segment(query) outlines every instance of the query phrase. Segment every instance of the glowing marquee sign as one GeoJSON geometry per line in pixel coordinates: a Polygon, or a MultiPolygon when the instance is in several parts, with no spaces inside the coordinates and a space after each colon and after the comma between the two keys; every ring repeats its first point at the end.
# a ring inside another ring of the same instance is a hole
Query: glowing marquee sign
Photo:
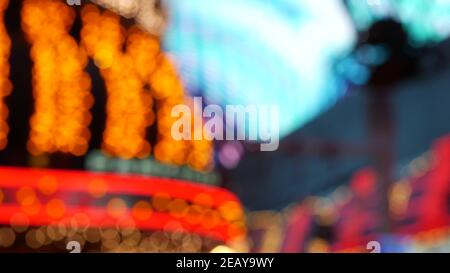
{"type": "Polygon", "coordinates": [[[382,0],[372,1],[348,0],[347,3],[351,14],[358,28],[362,30],[368,29],[373,23],[381,19],[392,17],[402,23],[407,31],[410,35],[412,42],[418,45],[423,45],[430,42],[439,42],[450,36],[450,1],[442,0],[382,0]]]}
{"type": "MultiPolygon", "coordinates": [[[[135,26],[128,28],[123,27],[120,22],[120,16],[109,10],[105,11],[92,4],[83,7],[81,13],[82,20],[81,41],[76,41],[69,33],[76,16],[75,10],[64,1],[50,0],[24,0],[22,11],[22,27],[28,41],[32,47],[30,56],[33,62],[33,79],[34,113],[30,120],[31,131],[28,142],[28,149],[32,155],[59,152],[80,156],[86,154],[91,136],[89,128],[92,118],[90,110],[93,104],[93,97],[91,93],[91,80],[85,69],[89,59],[92,58],[99,69],[106,86],[107,98],[106,112],[107,117],[102,146],[103,151],[110,155],[124,159],[145,158],[152,154],[158,161],[176,165],[188,165],[196,170],[206,171],[211,169],[213,147],[211,141],[176,141],[170,137],[170,128],[175,120],[170,117],[170,110],[175,105],[185,103],[187,99],[184,88],[173,62],[161,48],[159,37],[150,34],[135,26]],[[157,143],[152,147],[147,138],[147,129],[157,123],[157,143]]],[[[8,110],[2,99],[11,91],[11,85],[8,80],[8,61],[10,44],[1,15],[0,20],[0,107],[0,150],[6,146],[8,130],[7,122],[8,110]]],[[[0,16],[6,8],[8,0],[0,0],[0,16]]]]}
{"type": "Polygon", "coordinates": [[[46,170],[11,168],[1,168],[0,169],[0,225],[8,225],[25,227],[30,226],[52,226],[66,225],[71,226],[75,222],[81,224],[83,228],[114,228],[122,223],[126,226],[132,226],[142,230],[165,230],[169,231],[193,233],[219,241],[228,242],[238,238],[245,234],[245,226],[243,220],[243,209],[239,201],[232,193],[220,188],[186,182],[180,180],[161,178],[152,178],[139,176],[92,173],[76,171],[46,170]],[[178,225],[169,225],[175,221],[178,225]]]}
{"type": "Polygon", "coordinates": [[[87,56],[75,40],[69,34],[69,30],[74,21],[75,15],[74,11],[62,2],[45,0],[41,1],[27,0],[23,2],[22,17],[23,28],[32,47],[31,57],[33,61],[33,79],[35,106],[35,112],[30,122],[31,130],[28,146],[31,153],[48,153],[58,151],[80,155],[87,151],[89,138],[88,126],[91,120],[89,109],[92,105],[93,101],[90,91],[90,78],[84,70],[87,63],[87,56]]]}

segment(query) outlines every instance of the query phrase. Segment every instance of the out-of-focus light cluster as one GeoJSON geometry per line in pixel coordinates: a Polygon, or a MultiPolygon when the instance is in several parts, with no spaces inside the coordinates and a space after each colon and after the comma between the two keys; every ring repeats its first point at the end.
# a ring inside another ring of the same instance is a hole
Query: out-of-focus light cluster
{"type": "Polygon", "coordinates": [[[171,126],[177,120],[171,116],[171,110],[175,105],[187,103],[184,87],[171,60],[165,53],[161,51],[159,39],[144,32],[135,26],[127,30],[122,27],[118,16],[107,11],[102,13],[96,6],[88,5],[83,10],[83,22],[82,39],[89,55],[93,57],[105,80],[108,91],[108,102],[107,111],[108,115],[103,148],[109,153],[126,159],[136,157],[147,157],[151,151],[150,143],[146,140],[147,128],[153,124],[156,116],[158,127],[158,142],[155,147],[154,155],[159,161],[179,165],[187,164],[197,170],[207,170],[211,169],[213,147],[211,141],[174,141],[171,135],[171,126]],[[156,115],[152,110],[155,102],[156,115]]]}
{"type": "MultiPolygon", "coordinates": [[[[310,196],[299,205],[289,212],[289,220],[285,233],[285,242],[282,251],[291,252],[305,251],[314,252],[327,252],[331,251],[346,252],[367,252],[366,245],[371,239],[384,237],[378,233],[381,220],[378,204],[379,200],[377,193],[377,173],[369,168],[357,172],[352,178],[350,186],[342,186],[326,196],[310,196]],[[333,237],[323,237],[323,233],[314,232],[314,226],[326,227],[333,237]]],[[[446,136],[436,141],[432,149],[415,159],[401,170],[403,179],[393,184],[389,191],[389,206],[392,225],[391,233],[398,237],[398,245],[405,244],[405,249],[413,252],[417,249],[435,252],[439,245],[445,244],[450,238],[450,215],[447,209],[450,187],[450,173],[448,166],[450,159],[450,137],[446,136]],[[411,241],[414,245],[407,244],[402,241],[411,241]]],[[[443,246],[441,251],[448,252],[448,247],[443,246]]]]}
{"type": "MultiPolygon", "coordinates": [[[[168,217],[172,218],[163,227],[159,227],[161,235],[170,241],[170,239],[177,240],[181,237],[196,237],[200,240],[201,235],[206,238],[219,239],[222,235],[215,235],[215,231],[225,228],[225,236],[232,239],[231,243],[239,242],[245,237],[246,229],[243,220],[243,211],[240,205],[232,201],[226,202],[217,208],[212,207],[214,202],[211,196],[204,194],[197,194],[192,202],[171,196],[161,191],[151,198],[139,200],[129,207],[126,198],[105,196],[106,192],[105,185],[100,181],[90,181],[90,193],[93,198],[106,200],[106,214],[89,212],[89,210],[76,212],[61,199],[57,197],[58,182],[51,176],[41,178],[40,182],[41,187],[37,189],[30,187],[21,187],[15,193],[15,198],[21,209],[11,217],[10,223],[14,230],[21,232],[29,227],[31,219],[44,214],[46,218],[51,220],[48,225],[67,230],[60,235],[69,238],[80,231],[84,232],[88,229],[107,229],[111,232],[118,233],[120,229],[131,230],[127,233],[140,233],[138,224],[155,221],[168,217]],[[186,225],[204,230],[198,234],[185,227],[186,225]],[[39,196],[47,196],[47,201],[39,196]],[[94,217],[104,219],[99,222],[94,217]],[[49,195],[49,188],[53,189],[49,195]]],[[[115,236],[113,241],[106,242],[106,250],[111,250],[120,246],[120,238],[115,236]],[[109,247],[112,243],[115,247],[109,247]]],[[[84,242],[89,234],[77,234],[82,237],[77,241],[84,242]]],[[[196,247],[190,251],[200,251],[196,247]]],[[[135,244],[140,242],[140,235],[135,244]]],[[[39,243],[38,247],[43,246],[39,243]]]]}
{"type": "Polygon", "coordinates": [[[35,171],[11,169],[3,169],[0,179],[0,225],[8,225],[7,229],[0,229],[0,246],[8,247],[14,244],[14,239],[23,235],[28,246],[32,249],[38,249],[57,242],[75,240],[81,243],[101,244],[93,247],[104,252],[117,251],[149,251],[154,252],[181,251],[195,252],[211,249],[219,243],[226,243],[233,248],[245,239],[246,231],[243,208],[232,195],[218,188],[184,184],[184,191],[176,190],[183,187],[182,182],[157,181],[147,178],[142,181],[134,181],[132,177],[126,178],[109,175],[101,176],[90,174],[83,174],[81,178],[75,174],[56,172],[35,171]],[[63,201],[69,199],[84,199],[83,206],[75,206],[63,201]],[[11,187],[11,178],[12,174],[21,175],[25,178],[19,186],[15,180],[11,187]],[[126,195],[117,195],[129,185],[136,190],[126,195]],[[153,183],[147,187],[135,187],[146,183],[153,183]],[[175,184],[172,190],[167,189],[167,184],[175,184]],[[156,231],[149,236],[143,235],[151,230],[156,231]],[[3,200],[9,200],[7,206],[3,208],[3,200]],[[87,183],[77,183],[83,180],[87,183]]]}
{"type": "Polygon", "coordinates": [[[272,253],[279,252],[282,246],[285,230],[285,221],[288,215],[286,211],[258,211],[254,212],[251,212],[247,215],[248,221],[249,244],[252,250],[259,253],[272,253]],[[254,236],[251,235],[256,235],[256,239],[254,236]]]}
{"type": "Polygon", "coordinates": [[[147,157],[152,149],[146,138],[147,134],[147,128],[154,123],[153,100],[149,92],[145,87],[145,83],[141,78],[145,73],[144,68],[151,69],[153,61],[148,55],[152,56],[158,48],[151,39],[135,28],[129,31],[125,30],[120,23],[120,17],[108,11],[101,13],[99,9],[91,4],[83,9],[82,17],[83,21],[82,41],[89,54],[100,69],[102,76],[105,81],[108,96],[107,105],[107,121],[103,139],[103,149],[110,154],[126,159],[147,157]],[[140,40],[149,38],[150,47],[145,48],[139,48],[140,40]],[[126,51],[122,50],[127,40],[128,47],[126,51]],[[144,65],[145,60],[149,62],[144,65]]]}
{"type": "MultiPolygon", "coordinates": [[[[135,26],[126,29],[122,27],[120,16],[110,11],[101,11],[94,5],[88,5],[83,8],[82,15],[83,26],[81,36],[82,46],[78,46],[77,42],[69,33],[75,17],[75,11],[62,1],[52,0],[33,1],[27,0],[23,2],[22,25],[28,40],[32,45],[31,56],[34,64],[33,71],[33,93],[35,101],[35,111],[30,121],[31,130],[28,145],[29,151],[35,155],[46,153],[63,152],[80,156],[86,153],[90,138],[88,127],[92,118],[89,110],[93,104],[93,98],[90,93],[91,81],[88,74],[83,72],[90,56],[99,68],[106,85],[108,98],[106,107],[107,117],[102,148],[109,154],[123,159],[144,158],[151,154],[152,147],[147,138],[147,130],[157,121],[157,142],[154,151],[155,158],[162,162],[179,165],[188,165],[198,171],[209,171],[212,167],[213,146],[211,141],[175,141],[171,135],[171,128],[176,119],[170,116],[172,108],[179,104],[191,104],[191,99],[186,97],[185,90],[172,60],[160,49],[160,38],[147,33],[135,26]]],[[[8,62],[10,41],[3,26],[0,30],[0,59],[2,68],[0,76],[0,149],[6,145],[8,111],[2,99],[10,93],[11,85],[7,79],[9,75],[8,62]]],[[[1,5],[2,10],[6,7],[7,1],[2,0],[1,5]]],[[[194,132],[203,128],[193,128],[194,132]]]]}
{"type": "Polygon", "coordinates": [[[165,44],[169,51],[175,55],[187,89],[194,94],[202,95],[210,103],[222,105],[280,105],[280,137],[285,136],[306,123],[335,103],[343,95],[338,78],[330,69],[336,57],[347,53],[352,49],[356,40],[356,34],[341,0],[311,1],[280,0],[276,1],[202,0],[191,1],[181,0],[169,0],[167,5],[169,9],[170,20],[167,31],[164,36],[165,44]]]}
{"type": "Polygon", "coordinates": [[[11,81],[10,83],[9,78],[9,58],[11,46],[11,41],[7,33],[4,23],[4,12],[7,7],[9,3],[9,0],[0,0],[0,150],[4,149],[7,144],[7,136],[9,132],[9,127],[7,123],[8,113],[9,111],[4,101],[5,97],[9,95],[12,89],[11,81]]]}
{"type": "MultiPolygon", "coordinates": [[[[152,75],[150,81],[154,95],[159,101],[157,113],[159,140],[155,148],[155,156],[159,161],[180,165],[187,164],[197,170],[205,171],[210,169],[212,161],[213,145],[211,141],[204,140],[182,141],[177,141],[172,138],[171,133],[172,124],[176,121],[176,118],[171,116],[171,112],[174,106],[181,104],[189,105],[193,110],[193,102],[192,98],[184,97],[184,88],[182,83],[177,74],[175,67],[168,56],[164,55],[160,59],[160,64],[157,69],[152,75]]],[[[197,131],[203,129],[195,126],[192,120],[192,132],[194,136],[197,131]]]]}
{"type": "Polygon", "coordinates": [[[22,19],[22,27],[32,45],[31,56],[34,63],[33,72],[33,93],[35,101],[35,111],[30,121],[31,129],[28,148],[32,154],[50,153],[59,151],[76,155],[82,155],[87,151],[90,134],[88,127],[91,121],[89,110],[94,102],[90,93],[91,83],[89,76],[84,71],[87,61],[87,57],[83,50],[69,34],[75,15],[74,11],[62,1],[46,0],[39,1],[27,0],[23,2],[22,19]]]}
{"type": "Polygon", "coordinates": [[[388,17],[393,17],[404,24],[411,37],[412,42],[416,45],[420,46],[428,42],[439,42],[450,36],[450,1],[446,0],[350,0],[346,2],[358,28],[364,30],[369,28],[375,21],[388,17]]]}
{"type": "MultiPolygon", "coordinates": [[[[59,224],[37,227],[13,225],[0,228],[0,248],[5,248],[14,251],[14,246],[17,242],[24,241],[26,246],[31,251],[42,251],[57,250],[65,252],[67,242],[74,241],[80,243],[83,252],[122,253],[195,253],[208,251],[214,248],[220,243],[214,240],[196,235],[180,232],[173,232],[161,231],[149,232],[141,231],[131,226],[126,228],[115,227],[105,228],[99,228],[84,226],[82,222],[78,223],[77,221],[83,221],[84,216],[80,214],[77,220],[73,220],[67,225],[59,224]]],[[[230,252],[235,252],[230,248],[222,245],[220,249],[226,249],[230,252]]],[[[172,223],[167,226],[176,225],[176,223],[172,223]]]]}

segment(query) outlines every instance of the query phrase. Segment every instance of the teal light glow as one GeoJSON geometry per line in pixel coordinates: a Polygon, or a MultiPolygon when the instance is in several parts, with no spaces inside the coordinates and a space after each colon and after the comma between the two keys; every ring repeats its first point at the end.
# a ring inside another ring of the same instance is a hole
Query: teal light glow
{"type": "Polygon", "coordinates": [[[194,95],[201,94],[211,103],[253,105],[279,105],[281,109],[280,134],[284,136],[309,121],[322,111],[334,103],[341,96],[341,90],[331,68],[334,58],[351,50],[356,38],[352,24],[340,0],[191,0],[170,0],[171,21],[165,42],[167,48],[174,56],[179,66],[183,78],[188,88],[194,95]]]}
{"type": "Polygon", "coordinates": [[[420,45],[431,42],[439,42],[446,38],[450,35],[450,0],[348,0],[348,5],[358,27],[363,30],[368,28],[374,21],[390,16],[395,18],[404,24],[411,36],[413,43],[420,45]]]}

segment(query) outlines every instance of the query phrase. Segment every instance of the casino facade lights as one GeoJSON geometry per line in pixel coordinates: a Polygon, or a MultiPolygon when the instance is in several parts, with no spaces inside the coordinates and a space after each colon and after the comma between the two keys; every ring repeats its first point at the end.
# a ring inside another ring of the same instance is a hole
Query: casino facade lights
{"type": "Polygon", "coordinates": [[[11,44],[10,38],[8,36],[4,23],[4,12],[8,5],[9,0],[0,0],[0,150],[4,148],[7,144],[7,138],[9,131],[9,127],[7,123],[8,113],[9,111],[4,101],[5,97],[7,97],[10,93],[12,88],[9,79],[9,59],[11,44]]]}
{"type": "Polygon", "coordinates": [[[89,75],[83,70],[87,63],[87,57],[83,50],[69,34],[69,30],[73,24],[75,12],[63,2],[50,0],[35,1],[29,0],[23,2],[22,15],[22,25],[29,41],[32,45],[31,56],[34,64],[33,69],[33,94],[35,101],[35,111],[30,121],[31,130],[28,147],[31,154],[50,153],[58,151],[79,155],[86,153],[90,136],[88,128],[91,120],[89,109],[92,105],[93,98],[90,93],[91,83],[89,75]]]}
{"type": "MultiPolygon", "coordinates": [[[[94,98],[91,75],[87,73],[91,61],[98,70],[106,89],[105,122],[101,137],[101,154],[108,160],[133,163],[146,161],[170,168],[188,168],[197,174],[209,174],[213,165],[213,143],[209,141],[175,141],[169,136],[174,119],[169,115],[173,106],[182,103],[190,104],[192,99],[186,93],[174,62],[161,47],[160,37],[144,31],[136,25],[126,25],[121,17],[112,11],[90,4],[77,9],[69,6],[62,0],[23,0],[21,7],[21,29],[31,49],[29,53],[31,61],[33,108],[29,121],[27,149],[32,156],[30,160],[38,160],[50,155],[87,160],[86,154],[91,148],[94,98]],[[76,39],[72,32],[77,19],[81,21],[80,40],[76,39]]],[[[160,176],[105,173],[0,167],[0,251],[66,251],[66,242],[74,240],[80,242],[84,251],[105,252],[193,252],[209,251],[219,245],[233,246],[245,238],[246,230],[243,209],[235,195],[223,189],[184,180],[160,176]]],[[[9,1],[0,0],[0,104],[0,148],[9,148],[3,153],[8,154],[11,145],[7,146],[8,125],[8,111],[3,100],[12,89],[9,79],[9,55],[11,43],[3,23],[3,14],[9,1]]]]}
{"type": "Polygon", "coordinates": [[[450,194],[450,171],[448,167],[450,160],[450,136],[444,136],[434,142],[432,149],[414,160],[404,167],[405,177],[393,184],[390,190],[389,201],[390,215],[392,219],[392,233],[388,237],[378,232],[381,222],[380,212],[376,195],[377,188],[376,179],[377,173],[371,168],[366,168],[357,172],[352,176],[349,187],[342,186],[329,195],[317,197],[311,196],[289,211],[289,216],[285,228],[281,252],[367,252],[366,243],[375,240],[383,243],[385,239],[384,251],[391,252],[448,252],[448,243],[450,236],[450,212],[447,206],[450,194]],[[322,233],[316,232],[318,226],[322,229],[322,233]]]}
{"type": "MultiPolygon", "coordinates": [[[[105,83],[107,96],[106,109],[107,118],[103,135],[102,150],[109,155],[125,159],[154,157],[161,162],[178,165],[187,165],[198,171],[209,171],[212,167],[213,144],[209,141],[174,141],[170,135],[170,129],[175,119],[170,117],[170,111],[174,105],[185,103],[189,104],[191,100],[186,92],[173,61],[162,49],[160,37],[144,31],[136,25],[125,27],[120,16],[109,10],[102,10],[92,4],[85,5],[81,12],[82,27],[80,41],[69,35],[77,15],[74,8],[59,0],[24,0],[21,13],[22,29],[31,48],[34,112],[30,120],[30,130],[27,146],[29,152],[33,155],[60,153],[82,156],[86,154],[89,148],[91,137],[89,128],[93,118],[90,111],[95,101],[91,93],[92,85],[90,75],[85,71],[90,58],[95,62],[105,83]],[[152,145],[149,141],[148,129],[156,125],[157,142],[152,145]]],[[[9,78],[9,54],[11,43],[3,23],[0,26],[0,64],[2,68],[0,76],[0,148],[6,148],[8,133],[8,109],[3,100],[12,90],[9,78]]],[[[2,15],[9,1],[2,0],[0,10],[2,15]]]]}
{"type": "Polygon", "coordinates": [[[112,174],[98,174],[75,171],[58,171],[12,168],[0,168],[0,226],[0,250],[7,248],[13,251],[15,246],[20,247],[20,242],[15,238],[24,237],[29,250],[58,249],[66,241],[77,240],[89,250],[93,251],[116,252],[114,251],[148,252],[187,251],[191,252],[208,251],[224,243],[231,244],[242,239],[246,232],[243,209],[238,199],[231,193],[223,189],[171,179],[159,178],[148,178],[140,176],[119,176],[112,174]]]}
{"type": "Polygon", "coordinates": [[[208,141],[174,141],[170,134],[172,125],[176,120],[169,114],[174,105],[189,103],[183,85],[170,58],[162,51],[159,39],[135,27],[124,29],[121,25],[119,16],[109,11],[100,11],[94,4],[84,7],[82,13],[83,27],[81,35],[83,44],[88,54],[94,61],[99,68],[106,85],[108,95],[107,110],[107,122],[103,142],[103,149],[112,155],[127,159],[147,157],[151,152],[152,148],[146,138],[147,128],[157,122],[158,142],[154,148],[154,157],[162,162],[180,165],[187,164],[197,170],[207,170],[211,168],[212,143],[208,141]],[[151,111],[154,107],[155,112],[151,111]]]}

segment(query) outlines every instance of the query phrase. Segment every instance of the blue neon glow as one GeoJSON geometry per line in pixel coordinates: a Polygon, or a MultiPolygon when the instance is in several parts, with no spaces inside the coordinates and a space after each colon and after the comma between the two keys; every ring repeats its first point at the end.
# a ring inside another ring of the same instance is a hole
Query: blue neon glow
{"type": "Polygon", "coordinates": [[[404,24],[411,37],[411,42],[420,45],[431,42],[439,42],[450,36],[450,0],[348,0],[349,9],[356,22],[358,28],[363,30],[368,28],[374,21],[388,17],[393,17],[404,24]]]}
{"type": "Polygon", "coordinates": [[[336,101],[342,93],[332,70],[333,58],[352,49],[355,39],[355,32],[348,16],[340,0],[191,0],[171,0],[170,10],[172,19],[166,39],[166,48],[174,55],[186,84],[191,93],[195,95],[201,94],[211,103],[252,105],[279,105],[281,109],[280,131],[282,135],[286,135],[307,122],[336,101]]]}

